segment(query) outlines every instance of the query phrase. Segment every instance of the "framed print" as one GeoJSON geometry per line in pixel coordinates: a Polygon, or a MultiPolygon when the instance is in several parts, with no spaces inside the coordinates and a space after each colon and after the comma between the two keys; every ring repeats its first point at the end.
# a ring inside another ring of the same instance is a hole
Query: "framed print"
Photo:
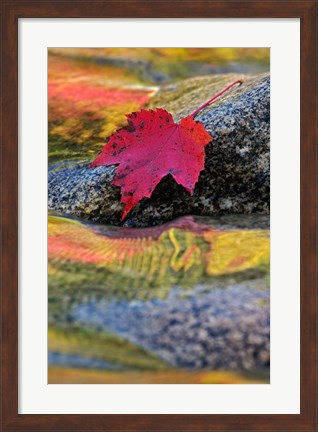
{"type": "Polygon", "coordinates": [[[316,400],[317,174],[316,1],[256,2],[168,2],[164,1],[126,1],[58,2],[4,1],[2,8],[2,135],[1,172],[2,262],[2,427],[4,431],[85,430],[143,430],[317,430],[316,400]]]}

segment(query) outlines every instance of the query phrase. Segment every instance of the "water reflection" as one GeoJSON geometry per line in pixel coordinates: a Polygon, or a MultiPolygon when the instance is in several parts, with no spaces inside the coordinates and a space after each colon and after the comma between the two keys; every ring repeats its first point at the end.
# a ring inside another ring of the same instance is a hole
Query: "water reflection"
{"type": "Polygon", "coordinates": [[[49,345],[52,352],[50,365],[75,367],[76,362],[61,362],[59,355],[79,356],[83,354],[92,361],[91,368],[98,369],[99,361],[114,365],[122,370],[127,369],[127,356],[130,358],[129,370],[200,370],[269,371],[269,252],[270,244],[267,218],[255,216],[246,217],[204,218],[184,217],[160,227],[145,229],[118,228],[81,223],[75,220],[50,214],[49,221],[49,345]]]}

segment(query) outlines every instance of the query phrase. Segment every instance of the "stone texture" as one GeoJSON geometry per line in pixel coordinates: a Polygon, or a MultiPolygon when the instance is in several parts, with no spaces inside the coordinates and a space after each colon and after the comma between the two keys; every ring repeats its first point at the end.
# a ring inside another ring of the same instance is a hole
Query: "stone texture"
{"type": "MultiPolygon", "coordinates": [[[[247,77],[232,75],[192,78],[162,89],[151,101],[150,107],[162,107],[171,112],[176,120],[191,113],[195,108],[238,77],[244,81],[242,85],[232,89],[214,104],[205,108],[197,115],[196,120],[202,122],[214,139],[206,148],[206,162],[192,197],[169,176],[160,182],[150,199],[144,199],[133,209],[124,222],[125,226],[150,226],[160,224],[185,214],[212,216],[233,213],[249,214],[254,213],[269,214],[270,182],[270,81],[268,73],[259,76],[247,77]]],[[[99,167],[90,169],[88,162],[49,171],[48,188],[48,208],[94,221],[121,225],[120,188],[110,185],[117,167],[99,167]]]]}
{"type": "Polygon", "coordinates": [[[98,301],[80,305],[73,312],[72,320],[77,324],[91,325],[112,332],[157,355],[173,366],[191,369],[210,369],[245,370],[268,369],[270,358],[270,323],[269,292],[263,279],[230,285],[226,288],[215,288],[208,293],[199,286],[186,298],[172,292],[167,300],[153,300],[149,302],[135,301],[130,302],[120,301],[98,301]]]}

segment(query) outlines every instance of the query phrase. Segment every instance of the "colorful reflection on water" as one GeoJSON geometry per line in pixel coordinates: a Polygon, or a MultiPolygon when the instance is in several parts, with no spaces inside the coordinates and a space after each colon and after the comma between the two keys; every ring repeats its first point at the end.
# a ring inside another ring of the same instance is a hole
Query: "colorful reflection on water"
{"type": "Polygon", "coordinates": [[[183,379],[187,382],[259,382],[269,379],[269,229],[259,228],[257,216],[241,218],[241,223],[224,224],[221,219],[185,217],[156,228],[134,229],[86,224],[50,213],[49,223],[49,382],[107,382],[178,382],[183,379]]]}

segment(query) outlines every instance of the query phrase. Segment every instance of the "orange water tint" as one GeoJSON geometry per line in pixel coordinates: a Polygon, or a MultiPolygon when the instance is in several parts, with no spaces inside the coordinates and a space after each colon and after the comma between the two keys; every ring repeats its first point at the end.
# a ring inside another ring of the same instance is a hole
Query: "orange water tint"
{"type": "Polygon", "coordinates": [[[50,258],[56,258],[64,260],[69,260],[89,264],[104,264],[116,262],[122,262],[127,257],[132,257],[133,255],[142,253],[150,244],[148,244],[147,239],[140,239],[140,241],[135,241],[131,244],[125,239],[117,239],[112,241],[109,239],[96,236],[95,238],[89,238],[89,235],[85,235],[83,239],[79,240],[75,239],[70,236],[50,236],[49,241],[48,250],[50,258]]]}
{"type": "Polygon", "coordinates": [[[94,250],[87,247],[86,243],[80,244],[78,242],[63,238],[59,236],[53,236],[49,238],[49,244],[48,249],[50,257],[59,257],[65,259],[70,259],[74,261],[79,262],[90,264],[97,264],[105,262],[105,258],[102,253],[99,253],[94,250]]]}
{"type": "Polygon", "coordinates": [[[68,50],[49,50],[48,63],[48,84],[49,122],[59,122],[59,129],[51,131],[52,134],[61,135],[64,139],[87,140],[87,129],[91,128],[92,132],[96,137],[96,127],[87,123],[96,120],[104,120],[103,137],[108,135],[117,128],[125,124],[125,113],[138,110],[148,102],[154,90],[150,88],[135,88],[130,85],[138,83],[135,76],[123,68],[102,65],[79,58],[73,57],[71,53],[75,53],[79,50],[66,49],[68,50]]]}
{"type": "Polygon", "coordinates": [[[66,223],[54,218],[49,218],[49,231],[48,248],[49,258],[56,258],[64,260],[68,260],[90,264],[104,264],[116,262],[122,262],[127,257],[131,257],[136,254],[140,254],[146,249],[152,245],[152,240],[147,238],[133,239],[125,239],[111,238],[99,235],[80,224],[75,222],[70,223],[66,223]]]}
{"type": "Polygon", "coordinates": [[[148,92],[136,90],[112,88],[106,88],[95,86],[83,86],[79,84],[70,84],[50,83],[48,91],[49,99],[56,98],[78,103],[84,102],[88,102],[93,105],[97,106],[101,108],[109,106],[121,104],[131,100],[141,105],[146,103],[149,98],[148,92]]]}
{"type": "Polygon", "coordinates": [[[187,270],[195,263],[204,261],[206,273],[211,276],[215,276],[243,271],[268,264],[270,247],[269,232],[265,230],[220,231],[205,227],[196,227],[196,223],[190,221],[181,229],[181,222],[171,223],[153,230],[144,229],[140,236],[130,236],[131,229],[126,229],[124,237],[117,237],[118,233],[100,234],[86,225],[67,219],[51,216],[49,220],[49,239],[48,244],[49,258],[64,261],[69,261],[110,267],[115,266],[137,256],[160,256],[169,260],[171,269],[175,271],[187,270]],[[206,242],[207,250],[201,249],[196,242],[199,238],[206,242]]]}
{"type": "Polygon", "coordinates": [[[236,267],[242,264],[248,260],[248,257],[238,257],[229,262],[228,266],[231,268],[232,267],[236,267]]]}
{"type": "Polygon", "coordinates": [[[187,268],[191,266],[191,260],[195,258],[198,254],[198,247],[191,243],[195,237],[200,237],[207,227],[197,224],[190,218],[183,218],[187,220],[173,222],[163,227],[137,230],[139,236],[134,235],[136,230],[132,229],[123,229],[124,233],[124,237],[117,237],[117,232],[107,235],[102,235],[85,225],[73,220],[50,216],[49,219],[48,230],[49,234],[48,241],[48,247],[49,259],[55,259],[63,261],[70,261],[101,266],[121,263],[136,256],[141,256],[148,253],[151,255],[157,246],[161,250],[164,240],[168,236],[170,239],[172,249],[167,251],[169,256],[172,251],[176,261],[175,265],[181,265],[187,268]],[[179,256],[180,245],[175,237],[175,232],[179,230],[185,223],[187,232],[192,235],[188,248],[183,255],[179,256]]]}
{"type": "Polygon", "coordinates": [[[236,372],[228,371],[198,371],[170,369],[159,371],[136,370],[124,371],[117,371],[97,370],[50,366],[48,368],[48,383],[51,384],[259,384],[269,383],[267,378],[262,376],[248,376],[236,372]]]}

